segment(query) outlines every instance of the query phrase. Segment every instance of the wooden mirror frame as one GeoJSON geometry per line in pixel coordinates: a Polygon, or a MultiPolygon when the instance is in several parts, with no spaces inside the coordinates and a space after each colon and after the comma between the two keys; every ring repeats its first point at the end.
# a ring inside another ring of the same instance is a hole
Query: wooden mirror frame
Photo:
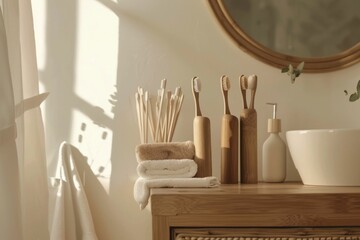
{"type": "Polygon", "coordinates": [[[327,57],[305,58],[288,55],[276,52],[260,44],[243,32],[231,17],[225,7],[222,0],[208,0],[211,8],[219,22],[230,37],[236,42],[239,47],[257,59],[265,63],[275,67],[280,68],[287,66],[290,63],[295,66],[304,60],[305,63],[304,72],[308,72],[317,73],[337,70],[348,67],[360,61],[360,42],[354,46],[336,55],[327,57]]]}

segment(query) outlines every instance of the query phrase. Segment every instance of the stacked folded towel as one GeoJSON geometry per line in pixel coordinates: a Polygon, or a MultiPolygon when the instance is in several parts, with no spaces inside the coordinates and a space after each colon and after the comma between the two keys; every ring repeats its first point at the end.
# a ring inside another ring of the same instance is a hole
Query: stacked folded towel
{"type": "Polygon", "coordinates": [[[138,175],[146,179],[167,178],[190,178],[196,175],[197,169],[197,165],[194,160],[190,159],[178,159],[180,160],[172,159],[166,160],[149,160],[143,161],[138,164],[137,171],[138,175]]]}
{"type": "Polygon", "coordinates": [[[139,177],[135,183],[134,190],[134,198],[139,204],[141,209],[145,208],[148,202],[151,188],[168,187],[214,187],[219,185],[219,180],[215,177],[197,178],[193,178],[197,171],[197,165],[194,160],[195,150],[195,145],[190,141],[185,142],[165,143],[144,144],[138,145],[135,150],[138,163],[137,172],[139,177]]]}
{"type": "Polygon", "coordinates": [[[135,150],[136,154],[137,161],[140,162],[146,160],[152,160],[181,159],[194,159],[195,153],[195,147],[192,141],[187,141],[185,142],[160,143],[146,144],[141,144],[137,146],[135,150]]]}

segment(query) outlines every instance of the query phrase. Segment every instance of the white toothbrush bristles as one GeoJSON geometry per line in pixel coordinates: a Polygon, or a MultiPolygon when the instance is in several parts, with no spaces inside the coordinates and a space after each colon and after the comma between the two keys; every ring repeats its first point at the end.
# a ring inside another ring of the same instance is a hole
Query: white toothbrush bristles
{"type": "Polygon", "coordinates": [[[248,86],[247,77],[243,75],[240,77],[240,87],[244,90],[248,88],[248,86]]]}
{"type": "Polygon", "coordinates": [[[228,77],[224,75],[223,75],[221,79],[222,79],[222,89],[225,91],[229,91],[230,87],[230,81],[228,77]]]}
{"type": "Polygon", "coordinates": [[[254,90],[255,88],[256,90],[257,84],[257,76],[255,75],[250,75],[247,79],[248,85],[248,89],[254,90]]]}
{"type": "Polygon", "coordinates": [[[201,91],[201,82],[199,78],[197,77],[195,77],[194,80],[194,84],[193,88],[194,86],[194,91],[198,93],[201,91]]]}

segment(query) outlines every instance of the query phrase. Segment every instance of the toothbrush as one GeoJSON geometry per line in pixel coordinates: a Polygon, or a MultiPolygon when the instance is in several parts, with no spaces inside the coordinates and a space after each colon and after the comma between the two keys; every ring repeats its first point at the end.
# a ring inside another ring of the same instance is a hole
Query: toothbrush
{"type": "Polygon", "coordinates": [[[239,131],[238,120],[235,116],[231,115],[228,103],[228,92],[230,88],[230,81],[227,76],[223,75],[220,79],[220,83],[224,102],[224,114],[222,118],[221,135],[221,183],[226,184],[234,184],[238,183],[238,133],[239,131]]]}
{"type": "Polygon", "coordinates": [[[246,94],[247,84],[247,77],[243,75],[241,75],[240,80],[240,87],[242,95],[244,107],[244,109],[245,109],[249,108],[247,106],[246,94]]]}
{"type": "Polygon", "coordinates": [[[202,115],[199,102],[199,94],[201,90],[201,83],[199,78],[198,77],[194,77],[192,80],[192,90],[194,98],[195,104],[195,116],[202,116],[202,115]]]}
{"type": "Polygon", "coordinates": [[[224,114],[229,116],[230,112],[228,104],[228,92],[230,88],[230,81],[228,77],[224,75],[220,78],[220,83],[222,91],[224,103],[224,114]]]}
{"type": "Polygon", "coordinates": [[[249,108],[252,109],[254,109],[254,105],[256,89],[257,85],[257,76],[255,75],[250,75],[248,78],[248,89],[252,90],[251,91],[251,99],[249,108]]]}
{"type": "Polygon", "coordinates": [[[211,146],[211,135],[210,122],[209,118],[202,116],[199,101],[199,95],[201,88],[200,80],[198,77],[194,77],[191,82],[191,85],[194,98],[195,106],[195,115],[193,123],[193,134],[195,149],[195,161],[198,165],[198,169],[197,173],[195,177],[206,177],[212,175],[212,169],[211,146]]]}
{"type": "Polygon", "coordinates": [[[246,95],[246,91],[247,89],[251,90],[251,97],[250,102],[249,109],[254,109],[255,93],[256,93],[257,83],[257,76],[255,75],[251,75],[248,77],[242,75],[239,80],[240,80],[240,87],[242,95],[244,105],[244,109],[248,109],[246,95]]]}
{"type": "Polygon", "coordinates": [[[240,183],[258,183],[257,174],[257,113],[254,108],[255,96],[257,85],[257,75],[251,75],[248,77],[242,75],[239,80],[239,83],[243,99],[243,103],[244,107],[240,113],[240,160],[241,158],[240,165],[241,176],[240,183]],[[246,90],[250,90],[251,94],[250,103],[249,108],[246,101],[246,90]]]}

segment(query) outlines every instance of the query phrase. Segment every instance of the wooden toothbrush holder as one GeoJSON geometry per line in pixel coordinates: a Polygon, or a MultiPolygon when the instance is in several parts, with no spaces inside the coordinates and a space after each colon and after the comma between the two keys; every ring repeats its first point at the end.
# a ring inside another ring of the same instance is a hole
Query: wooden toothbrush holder
{"type": "Polygon", "coordinates": [[[243,183],[254,184],[258,182],[257,155],[257,113],[255,109],[243,109],[240,114],[240,182],[243,183]]]}

